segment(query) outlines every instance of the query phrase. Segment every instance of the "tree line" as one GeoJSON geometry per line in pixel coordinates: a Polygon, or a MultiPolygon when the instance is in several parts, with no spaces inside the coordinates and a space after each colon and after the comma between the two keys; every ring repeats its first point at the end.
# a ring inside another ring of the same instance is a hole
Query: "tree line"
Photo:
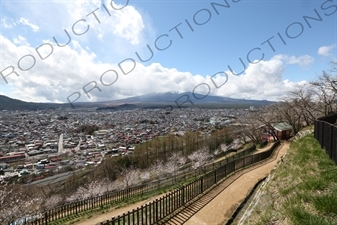
{"type": "Polygon", "coordinates": [[[324,71],[311,81],[297,85],[294,89],[287,93],[287,96],[274,103],[258,109],[249,113],[245,118],[240,118],[240,123],[234,128],[249,140],[258,145],[261,141],[261,125],[268,126],[268,131],[275,141],[278,139],[273,129],[273,125],[278,122],[285,122],[292,126],[292,136],[296,135],[302,128],[313,125],[316,118],[324,116],[337,111],[337,62],[333,62],[330,71],[324,71]]]}

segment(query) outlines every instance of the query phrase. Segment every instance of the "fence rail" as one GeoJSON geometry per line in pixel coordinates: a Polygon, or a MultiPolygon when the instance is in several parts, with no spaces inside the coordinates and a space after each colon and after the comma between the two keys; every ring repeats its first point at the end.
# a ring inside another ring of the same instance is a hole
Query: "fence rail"
{"type": "Polygon", "coordinates": [[[337,120],[337,113],[332,114],[315,120],[314,129],[314,136],[316,140],[320,143],[321,147],[321,148],[325,149],[326,152],[329,157],[337,164],[337,126],[335,125],[337,120]]]}
{"type": "Polygon", "coordinates": [[[168,218],[173,212],[191,202],[222,179],[238,170],[254,164],[270,157],[276,148],[281,143],[278,141],[267,151],[243,157],[227,163],[216,169],[204,175],[198,179],[171,192],[162,197],[142,206],[106,221],[99,224],[102,225],[119,225],[123,224],[136,225],[145,225],[156,224],[168,218]]]}
{"type": "Polygon", "coordinates": [[[180,172],[179,171],[174,175],[172,175],[163,179],[159,179],[152,182],[149,182],[122,190],[118,190],[112,191],[106,193],[101,196],[97,196],[83,200],[71,202],[66,204],[61,205],[49,210],[42,213],[40,218],[30,221],[25,222],[28,225],[41,225],[50,223],[50,222],[74,215],[78,215],[79,213],[101,207],[105,205],[116,205],[120,203],[125,201],[130,198],[144,195],[150,193],[159,189],[165,187],[176,184],[180,182],[183,182],[187,179],[193,177],[200,176],[206,172],[206,173],[231,162],[237,159],[252,153],[257,147],[253,146],[215,163],[206,165],[202,169],[196,170],[190,169],[186,171],[180,172]]]}

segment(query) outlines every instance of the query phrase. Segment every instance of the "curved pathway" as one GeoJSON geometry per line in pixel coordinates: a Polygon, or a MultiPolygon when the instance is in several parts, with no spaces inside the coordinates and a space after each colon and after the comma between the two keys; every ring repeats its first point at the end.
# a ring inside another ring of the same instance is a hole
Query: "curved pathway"
{"type": "Polygon", "coordinates": [[[280,160],[286,153],[289,147],[289,143],[282,143],[276,150],[271,158],[264,162],[243,170],[226,179],[226,180],[212,190],[199,200],[171,219],[167,224],[205,225],[212,225],[225,224],[230,219],[237,208],[246,197],[252,190],[257,182],[267,177],[272,171],[280,160]]]}
{"type": "MultiPolygon", "coordinates": [[[[250,192],[258,181],[268,176],[282,156],[286,153],[289,147],[289,143],[281,143],[274,153],[271,158],[266,161],[257,164],[251,167],[239,171],[227,178],[205,194],[195,201],[187,205],[169,218],[160,224],[173,224],[178,225],[182,224],[197,225],[213,225],[222,224],[229,220],[239,205],[250,192]]],[[[108,220],[125,212],[130,211],[142,205],[152,201],[158,198],[158,195],[149,199],[117,209],[115,209],[102,215],[96,215],[86,220],[74,224],[76,225],[93,225],[108,220]]],[[[267,150],[270,148],[265,148],[263,149],[267,150]]]]}

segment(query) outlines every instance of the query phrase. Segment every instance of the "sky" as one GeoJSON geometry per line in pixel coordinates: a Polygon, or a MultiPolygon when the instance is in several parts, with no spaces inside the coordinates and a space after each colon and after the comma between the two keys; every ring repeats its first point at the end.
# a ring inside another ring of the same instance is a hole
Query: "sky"
{"type": "Polygon", "coordinates": [[[187,0],[178,1],[170,0],[119,0],[115,1],[107,0],[1,0],[1,23],[0,94],[25,101],[65,103],[70,102],[105,101],[152,93],[173,92],[188,92],[236,98],[263,100],[278,100],[299,85],[305,84],[316,79],[319,74],[332,68],[332,62],[337,60],[337,0],[294,1],[286,0],[201,0],[197,1],[187,0]]]}

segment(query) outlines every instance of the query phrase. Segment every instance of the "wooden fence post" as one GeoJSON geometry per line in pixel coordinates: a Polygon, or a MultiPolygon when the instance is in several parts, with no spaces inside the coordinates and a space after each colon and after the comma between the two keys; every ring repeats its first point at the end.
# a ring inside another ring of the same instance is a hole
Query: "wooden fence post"
{"type": "MultiPolygon", "coordinates": [[[[141,225],[143,225],[143,210],[144,206],[142,204],[141,209],[141,214],[140,212],[141,216],[141,225]]],[[[138,222],[138,224],[139,224],[139,223],[138,222]]]]}
{"type": "Polygon", "coordinates": [[[47,225],[48,223],[48,215],[46,210],[45,215],[45,224],[47,225]]]}
{"type": "Polygon", "coordinates": [[[185,200],[184,202],[185,194],[185,186],[181,187],[182,192],[181,197],[181,202],[182,200],[181,205],[184,205],[185,200]]]}
{"type": "Polygon", "coordinates": [[[139,214],[140,210],[138,206],[136,210],[137,220],[137,224],[140,224],[140,218],[139,214]]]}
{"type": "Polygon", "coordinates": [[[159,212],[158,211],[158,199],[156,199],[155,204],[155,209],[156,207],[155,212],[156,218],[155,222],[157,222],[159,220],[158,217],[159,212]]]}
{"type": "Polygon", "coordinates": [[[134,225],[135,223],[135,209],[133,209],[132,212],[132,224],[134,225]]]}
{"type": "Polygon", "coordinates": [[[214,170],[214,184],[218,183],[217,182],[217,170],[218,169],[214,170]]]}

